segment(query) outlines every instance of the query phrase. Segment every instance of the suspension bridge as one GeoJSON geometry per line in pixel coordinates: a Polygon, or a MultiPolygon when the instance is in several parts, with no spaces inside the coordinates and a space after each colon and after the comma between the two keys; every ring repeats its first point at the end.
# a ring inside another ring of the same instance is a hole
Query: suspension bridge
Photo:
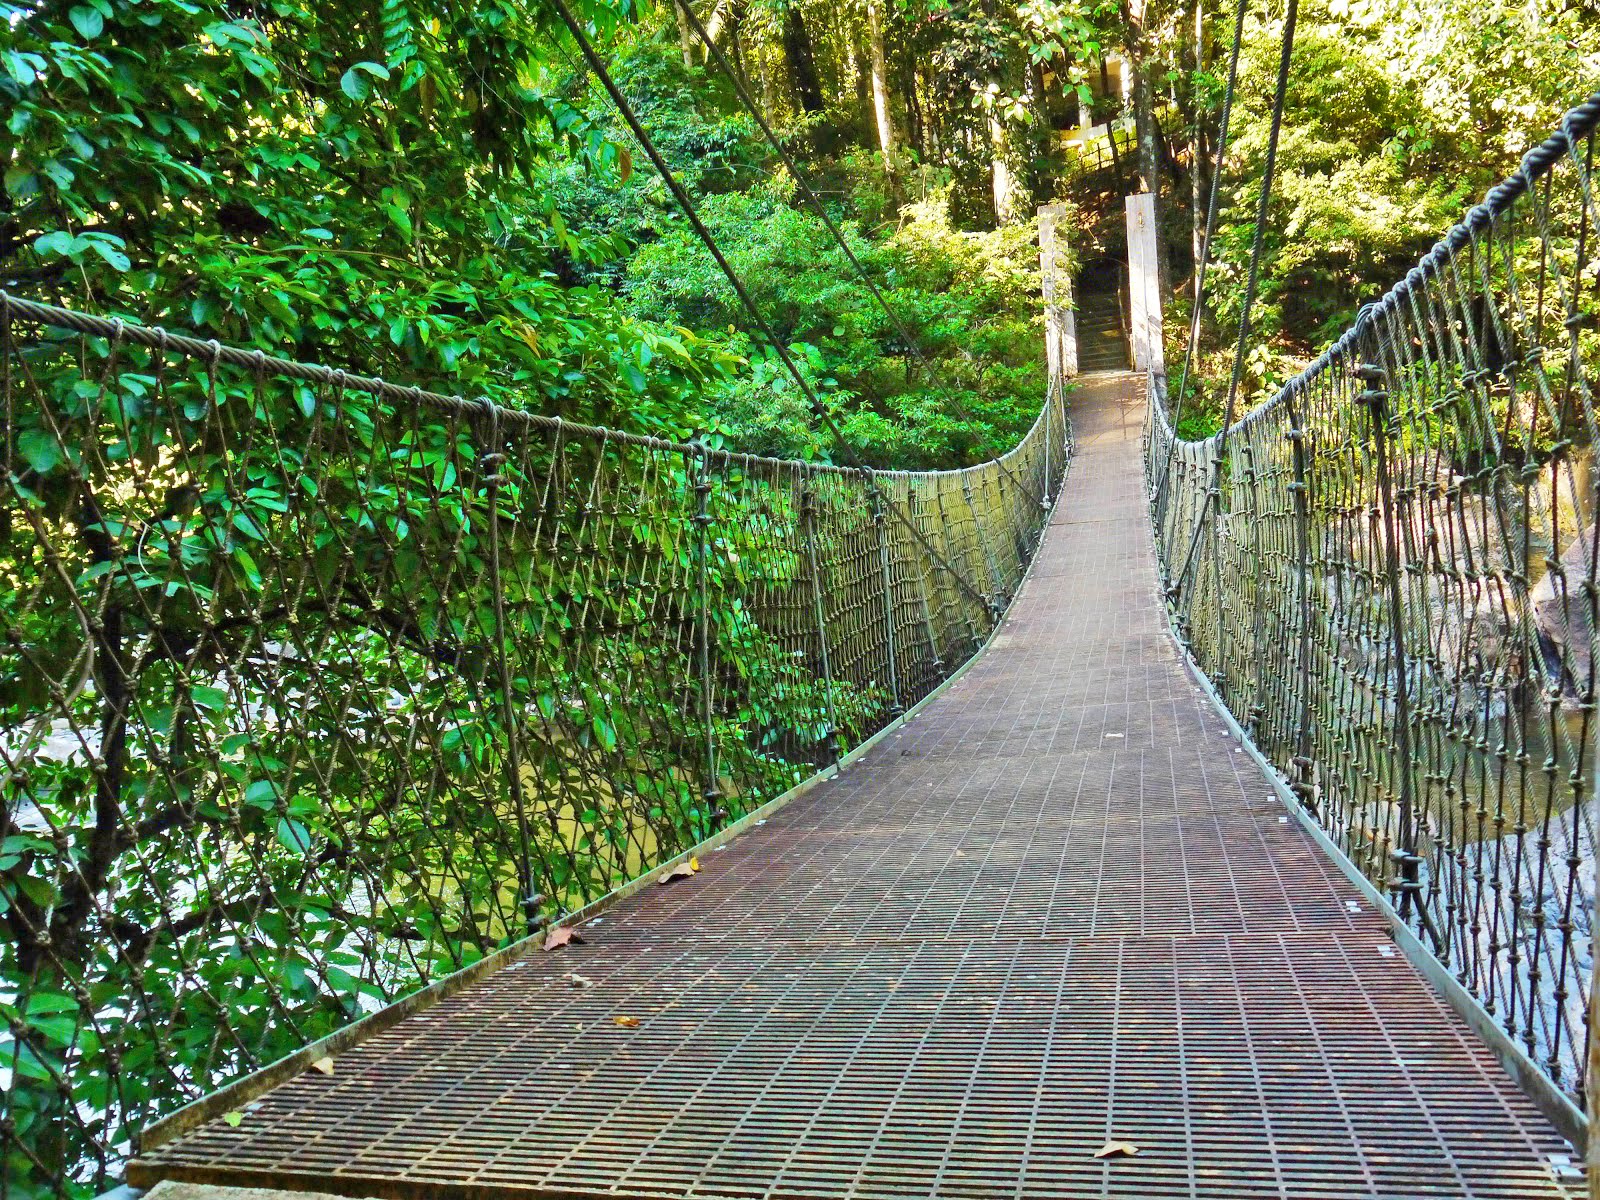
{"type": "MultiPolygon", "coordinates": [[[[5,801],[0,858],[5,1090],[0,1102],[0,1196],[74,1196],[187,1181],[393,1197],[1565,1197],[1582,1189],[1595,881],[1596,416],[1600,226],[1590,171],[1600,97],[1582,106],[1325,353],[1263,403],[1203,442],[1175,436],[1186,388],[1106,364],[1071,388],[1057,375],[1028,434],[1003,458],[959,471],[908,473],[779,460],[533,415],[0,294],[6,502],[0,540],[5,801]]],[[[1116,304],[1100,300],[1094,330],[1121,347],[1116,304]]]]}

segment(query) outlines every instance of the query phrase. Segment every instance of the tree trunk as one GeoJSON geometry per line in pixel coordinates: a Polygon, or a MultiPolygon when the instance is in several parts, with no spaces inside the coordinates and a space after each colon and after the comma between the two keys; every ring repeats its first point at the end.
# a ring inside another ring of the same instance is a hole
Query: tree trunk
{"type": "MultiPolygon", "coordinates": [[[[1107,108],[1105,125],[1112,164],[1116,190],[1121,195],[1125,190],[1123,170],[1116,134],[1116,123],[1122,114],[1120,103],[1112,102],[1110,87],[1108,65],[1103,57],[1100,63],[1100,71],[1102,90],[1102,102],[1107,108]]],[[[1122,71],[1128,70],[1125,62],[1122,66],[1122,71]]]]}
{"type": "Polygon", "coordinates": [[[997,112],[991,109],[988,115],[988,129],[991,149],[992,193],[996,224],[1003,225],[1011,223],[1017,215],[1017,179],[1011,163],[1011,137],[1006,124],[997,112]]]}
{"type": "MultiPolygon", "coordinates": [[[[1191,223],[1193,275],[1195,291],[1192,301],[1198,310],[1203,310],[1203,299],[1199,292],[1199,276],[1202,257],[1208,198],[1205,176],[1207,142],[1203,110],[1195,97],[1193,122],[1194,138],[1190,153],[1192,218],[1191,223]]],[[[1195,17],[1195,67],[1197,79],[1204,73],[1206,60],[1204,34],[1204,0],[1196,0],[1195,17]]],[[[1203,311],[1197,313],[1203,319],[1203,311]]]]}
{"type": "Polygon", "coordinates": [[[1161,156],[1153,108],[1153,96],[1145,66],[1149,48],[1144,27],[1145,0],[1123,0],[1123,12],[1126,28],[1127,67],[1132,73],[1131,97],[1135,120],[1136,142],[1136,163],[1139,190],[1151,192],[1154,200],[1153,224],[1156,237],[1156,253],[1160,288],[1164,294],[1168,286],[1164,240],[1162,234],[1164,213],[1161,201],[1160,172],[1161,156]]]}
{"type": "Polygon", "coordinates": [[[908,134],[911,145],[920,157],[926,157],[926,146],[923,117],[918,96],[918,79],[915,64],[908,57],[903,66],[902,75],[908,122],[908,134]]]}
{"type": "Polygon", "coordinates": [[[1026,163],[1028,168],[1027,189],[1032,196],[1048,199],[1053,197],[1055,184],[1054,171],[1059,144],[1051,117],[1043,65],[1035,62],[1027,71],[1026,99],[1032,122],[1027,132],[1026,163]]]}
{"type": "Polygon", "coordinates": [[[770,70],[769,57],[764,48],[758,41],[753,47],[757,65],[760,91],[760,99],[763,116],[770,124],[774,119],[773,83],[770,70]]]}
{"type": "Polygon", "coordinates": [[[673,8],[676,18],[683,65],[688,68],[693,65],[694,38],[683,5],[688,0],[673,0],[673,8]]]}
{"type": "Polygon", "coordinates": [[[735,23],[730,23],[729,40],[730,57],[741,84],[747,91],[751,90],[751,83],[745,61],[745,57],[741,35],[742,21],[735,23]]]}
{"type": "Polygon", "coordinates": [[[886,173],[893,179],[895,173],[894,151],[895,139],[887,80],[885,48],[879,0],[867,0],[869,48],[872,100],[880,148],[886,173]]]}
{"type": "Polygon", "coordinates": [[[791,2],[785,10],[782,38],[782,47],[792,86],[799,109],[806,114],[821,112],[824,107],[824,100],[816,68],[812,43],[797,4],[791,2]]]}
{"type": "Polygon", "coordinates": [[[854,34],[845,39],[847,73],[854,83],[858,111],[863,114],[873,109],[872,81],[868,64],[870,56],[860,45],[854,34]]]}

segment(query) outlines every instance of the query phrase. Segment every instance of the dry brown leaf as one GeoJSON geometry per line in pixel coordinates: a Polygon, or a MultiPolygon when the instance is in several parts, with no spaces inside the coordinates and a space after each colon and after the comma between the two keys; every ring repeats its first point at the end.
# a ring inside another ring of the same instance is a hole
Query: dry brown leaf
{"type": "Polygon", "coordinates": [[[543,944],[543,950],[547,952],[556,949],[569,943],[582,944],[584,940],[580,933],[573,927],[560,927],[551,930],[546,934],[543,944]]]}
{"type": "Polygon", "coordinates": [[[594,981],[577,973],[569,973],[563,977],[573,988],[586,988],[592,986],[594,981]]]}
{"type": "Polygon", "coordinates": [[[689,878],[698,873],[699,869],[698,858],[691,857],[688,861],[680,864],[663,873],[658,879],[658,883],[663,886],[681,879],[689,878]]]}
{"type": "Polygon", "coordinates": [[[312,1069],[326,1076],[331,1076],[335,1073],[334,1064],[332,1057],[325,1056],[314,1061],[311,1065],[312,1069]]]}
{"type": "Polygon", "coordinates": [[[1121,1141],[1107,1141],[1101,1148],[1094,1152],[1094,1158],[1107,1158],[1137,1155],[1140,1151],[1139,1147],[1131,1142],[1121,1141]]]}
{"type": "Polygon", "coordinates": [[[636,1017],[621,1015],[612,1017],[614,1024],[623,1028],[638,1028],[640,1025],[640,1020],[636,1017]]]}

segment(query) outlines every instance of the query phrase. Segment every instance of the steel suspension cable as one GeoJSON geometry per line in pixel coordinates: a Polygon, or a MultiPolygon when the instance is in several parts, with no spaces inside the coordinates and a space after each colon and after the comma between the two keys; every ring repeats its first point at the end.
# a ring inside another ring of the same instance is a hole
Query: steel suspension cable
{"type": "MultiPolygon", "coordinates": [[[[1217,153],[1210,190],[1200,256],[1195,268],[1195,289],[1188,341],[1180,374],[1176,400],[1171,419],[1174,430],[1178,427],[1191,369],[1198,345],[1205,297],[1206,278],[1219,208],[1220,183],[1227,153],[1232,109],[1235,96],[1243,27],[1249,0],[1238,0],[1221,118],[1217,153]]],[[[1174,440],[1164,461],[1160,479],[1156,486],[1157,495],[1164,494],[1176,444],[1174,440]]]]}
{"type": "MultiPolygon", "coordinates": [[[[1298,0],[1288,0],[1271,119],[1267,151],[1258,203],[1251,255],[1222,428],[1217,438],[1214,457],[1219,464],[1223,459],[1236,413],[1237,397],[1250,330],[1250,314],[1258,289],[1260,269],[1283,115],[1297,19],[1298,0]]],[[[1213,481],[1212,504],[1203,507],[1197,517],[1182,570],[1177,577],[1176,588],[1181,589],[1191,567],[1208,513],[1215,519],[1220,501],[1220,490],[1213,481]]]]}
{"type": "MultiPolygon", "coordinates": [[[[588,66],[602,85],[704,245],[730,283],[753,325],[770,345],[811,406],[812,412],[827,428],[852,466],[861,472],[871,496],[882,499],[872,471],[859,458],[781,340],[764,317],[739,275],[728,261],[680,181],[675,176],[564,0],[547,0],[573,36],[588,66]]],[[[934,548],[922,531],[893,503],[886,505],[929,555],[931,561],[951,575],[968,595],[987,611],[993,609],[989,600],[934,548]]]]}
{"type": "MultiPolygon", "coordinates": [[[[875,301],[893,325],[911,353],[930,374],[937,377],[933,364],[925,354],[914,335],[891,306],[845,238],[798,163],[785,147],[750,95],[749,91],[690,5],[688,0],[673,0],[720,69],[732,85],[741,105],[756,123],[833,239],[851,264],[875,301]]],[[[1043,504],[1045,500],[1036,494],[1002,462],[1001,471],[1033,501],[1043,504]]],[[[970,422],[976,420],[952,391],[948,397],[959,416],[970,422]]]]}

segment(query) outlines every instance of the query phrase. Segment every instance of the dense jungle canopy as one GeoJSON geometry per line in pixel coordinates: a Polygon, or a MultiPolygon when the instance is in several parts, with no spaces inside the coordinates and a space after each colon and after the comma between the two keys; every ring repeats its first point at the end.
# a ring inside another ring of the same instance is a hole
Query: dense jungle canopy
{"type": "MultiPolygon", "coordinates": [[[[12,291],[249,346],[637,430],[724,435],[750,450],[811,456],[838,454],[745,315],[548,6],[540,3],[233,4],[215,0],[5,4],[0,275],[12,291]]],[[[1078,205],[1071,247],[1080,261],[1118,252],[1118,191],[1158,188],[1170,295],[1169,338],[1181,352],[1202,195],[1211,175],[1234,13],[1224,5],[1096,0],[1002,2],[695,0],[695,15],[804,170],[918,347],[914,350],[871,297],[681,12],[670,4],[579,4],[619,85],[854,445],[878,465],[925,466],[977,460],[1007,445],[1034,414],[1042,382],[1031,213],[1058,196],[1078,205]],[[1139,135],[1114,170],[1074,176],[1061,131],[1129,110],[1139,135]]],[[[1301,16],[1250,376],[1254,388],[1285,373],[1421,249],[1593,80],[1600,62],[1600,16],[1582,4],[1312,0],[1301,16]]],[[[1228,346],[1248,248],[1282,15],[1277,2],[1249,6],[1203,347],[1228,346]]]]}

